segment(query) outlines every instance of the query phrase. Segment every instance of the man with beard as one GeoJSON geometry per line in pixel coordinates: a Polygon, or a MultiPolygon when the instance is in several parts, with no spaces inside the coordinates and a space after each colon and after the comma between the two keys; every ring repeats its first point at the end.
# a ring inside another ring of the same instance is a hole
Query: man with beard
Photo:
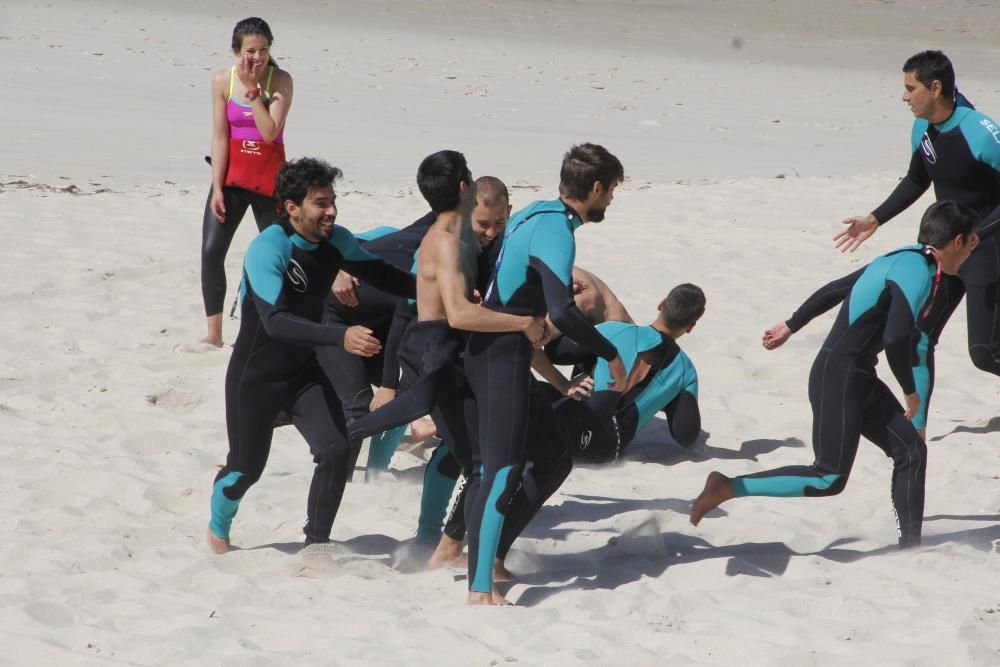
{"type": "Polygon", "coordinates": [[[351,451],[341,402],[316,359],[315,346],[337,345],[358,356],[373,356],[382,346],[363,326],[322,325],[324,303],[338,270],[342,267],[378,287],[407,298],[415,294],[414,278],[363,250],[349,230],[335,224],[337,213],[334,181],[341,176],[340,170],[316,159],[304,158],[284,164],[276,178],[276,195],[286,214],[252,241],[246,253],[241,288],[241,325],[226,376],[226,414],[229,448],[226,464],[217,474],[213,488],[208,544],[217,554],[230,551],[230,525],[247,490],[260,478],[267,461],[275,422],[283,412],[306,439],[316,464],[309,493],[304,533],[307,545],[328,540],[350,470],[351,451]]]}

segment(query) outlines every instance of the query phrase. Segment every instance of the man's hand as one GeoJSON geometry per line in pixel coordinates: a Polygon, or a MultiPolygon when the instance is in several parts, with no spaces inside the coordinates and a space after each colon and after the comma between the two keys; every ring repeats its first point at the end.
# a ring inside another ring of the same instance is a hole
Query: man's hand
{"type": "Polygon", "coordinates": [[[567,382],[563,390],[564,395],[574,400],[579,401],[591,395],[593,391],[594,383],[592,377],[584,374],[578,376],[567,382]]]}
{"type": "Polygon", "coordinates": [[[370,404],[369,409],[372,412],[393,400],[396,396],[396,390],[388,387],[380,387],[375,391],[373,399],[370,404]]]}
{"type": "Polygon", "coordinates": [[[381,349],[381,344],[378,339],[372,335],[372,330],[360,325],[356,325],[348,328],[344,336],[343,348],[349,353],[364,357],[370,357],[376,355],[381,349]]]}
{"type": "Polygon", "coordinates": [[[346,306],[351,307],[357,307],[359,302],[355,288],[361,283],[355,278],[341,269],[335,278],[332,288],[332,291],[336,299],[346,306]]]}
{"type": "Polygon", "coordinates": [[[842,224],[849,226],[833,237],[834,246],[842,252],[854,252],[862,243],[873,235],[879,226],[877,219],[871,214],[864,216],[856,216],[843,220],[842,224]]]}
{"type": "Polygon", "coordinates": [[[789,328],[785,322],[781,322],[766,330],[763,336],[762,343],[764,348],[770,350],[776,349],[785,343],[791,336],[793,332],[789,328]]]}
{"type": "Polygon", "coordinates": [[[912,419],[918,412],[920,405],[920,398],[918,393],[915,392],[910,394],[906,394],[905,397],[906,408],[904,414],[907,419],[912,419]]]}
{"type": "Polygon", "coordinates": [[[609,371],[612,377],[612,380],[607,388],[610,390],[623,392],[626,386],[627,376],[625,366],[619,354],[613,360],[608,363],[609,371]]]}
{"type": "Polygon", "coordinates": [[[548,329],[548,325],[545,318],[530,318],[527,322],[523,329],[524,334],[532,344],[533,347],[538,348],[543,344],[549,333],[548,329]]]}

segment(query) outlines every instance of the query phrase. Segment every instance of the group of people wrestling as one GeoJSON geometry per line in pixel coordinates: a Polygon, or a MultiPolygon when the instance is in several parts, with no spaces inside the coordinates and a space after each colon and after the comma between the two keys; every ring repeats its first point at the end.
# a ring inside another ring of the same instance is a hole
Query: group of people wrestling
{"type": "MultiPolygon", "coordinates": [[[[466,543],[469,604],[508,604],[495,583],[511,577],[504,560],[514,541],[570,474],[574,461],[615,462],[642,428],[662,411],[676,443],[690,448],[701,434],[697,372],[677,341],[692,330],[706,309],[706,295],[694,284],[679,284],[668,292],[651,324],[637,326],[604,281],[575,266],[575,231],[581,224],[601,222],[625,173],[621,162],[603,146],[586,143],[571,147],[562,160],[558,198],[533,202],[513,214],[506,186],[495,177],[474,178],[462,153],[446,150],[429,155],[418,165],[417,186],[432,211],[403,229],[381,228],[356,235],[336,223],[338,169],[319,159],[301,158],[285,163],[278,172],[273,193],[282,215],[251,242],[245,256],[240,293],[240,326],[225,380],[229,454],[213,485],[208,543],[217,554],[230,550],[230,526],[247,491],[263,474],[275,426],[293,424],[309,445],[315,464],[304,523],[305,545],[328,542],[341,499],[367,438],[369,471],[386,468],[408,424],[430,414],[439,443],[427,461],[415,539],[429,545],[429,566],[460,563],[466,543]]],[[[900,248],[819,289],[786,321],[766,330],[763,347],[774,350],[814,318],[839,305],[841,309],[811,369],[808,393],[814,416],[812,465],[790,466],[734,478],[711,472],[690,513],[693,525],[724,501],[741,496],[831,496],[845,489],[862,434],[893,459],[891,494],[901,549],[920,544],[927,456],[924,432],[934,373],[933,351],[942,327],[963,296],[959,270],[996,241],[976,235],[1000,201],[970,202],[941,197],[923,213],[915,245],[900,248]],[[904,395],[904,406],[875,372],[877,356],[883,354],[904,395]]],[[[929,166],[924,190],[939,178],[940,164],[920,160],[922,142],[916,143],[911,171],[929,166]]],[[[848,227],[839,242],[855,247],[874,232],[861,223],[848,227]]],[[[946,103],[938,78],[927,85],[946,103]]],[[[895,193],[897,213],[912,204],[895,193]]]]}

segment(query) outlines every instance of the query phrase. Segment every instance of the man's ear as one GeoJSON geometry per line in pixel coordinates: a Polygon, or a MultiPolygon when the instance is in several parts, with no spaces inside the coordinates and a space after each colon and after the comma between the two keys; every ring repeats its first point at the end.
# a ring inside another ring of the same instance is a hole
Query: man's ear
{"type": "Polygon", "coordinates": [[[930,90],[935,97],[940,97],[942,93],[943,87],[940,80],[933,80],[930,86],[930,90]]]}
{"type": "Polygon", "coordinates": [[[297,217],[298,212],[300,208],[294,201],[290,199],[286,199],[283,203],[283,208],[288,216],[289,217],[297,217]]]}

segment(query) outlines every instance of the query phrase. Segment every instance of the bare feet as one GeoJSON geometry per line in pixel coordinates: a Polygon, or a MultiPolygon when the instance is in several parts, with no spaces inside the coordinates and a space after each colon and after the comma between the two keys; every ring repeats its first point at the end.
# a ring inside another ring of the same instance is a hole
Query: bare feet
{"type": "Polygon", "coordinates": [[[223,554],[232,550],[232,547],[228,538],[222,538],[215,535],[210,528],[206,530],[207,542],[210,549],[217,554],[223,554]]]}
{"type": "Polygon", "coordinates": [[[411,423],[411,437],[414,444],[423,442],[432,437],[436,434],[436,427],[430,417],[424,417],[411,423]]]}
{"type": "Polygon", "coordinates": [[[198,342],[210,345],[221,349],[224,345],[223,341],[221,337],[217,338],[207,336],[198,342]]]}
{"type": "Polygon", "coordinates": [[[498,590],[494,585],[494,587],[491,596],[492,604],[499,606],[513,606],[513,604],[504,597],[498,590]]]}
{"type": "Polygon", "coordinates": [[[465,605],[482,605],[505,606],[514,606],[494,587],[492,593],[484,593],[469,591],[465,605]]]}
{"type": "Polygon", "coordinates": [[[495,560],[493,572],[493,581],[498,582],[503,582],[512,581],[515,579],[515,575],[508,570],[505,566],[504,561],[499,558],[495,560]]]}
{"type": "Polygon", "coordinates": [[[462,550],[463,546],[462,542],[454,539],[445,534],[442,534],[434,551],[428,560],[427,567],[432,570],[447,566],[462,565],[465,558],[462,550]]]}
{"type": "Polygon", "coordinates": [[[706,513],[717,507],[721,503],[734,497],[731,479],[718,472],[713,471],[707,476],[703,492],[694,500],[690,516],[690,522],[696,527],[706,513]]]}

